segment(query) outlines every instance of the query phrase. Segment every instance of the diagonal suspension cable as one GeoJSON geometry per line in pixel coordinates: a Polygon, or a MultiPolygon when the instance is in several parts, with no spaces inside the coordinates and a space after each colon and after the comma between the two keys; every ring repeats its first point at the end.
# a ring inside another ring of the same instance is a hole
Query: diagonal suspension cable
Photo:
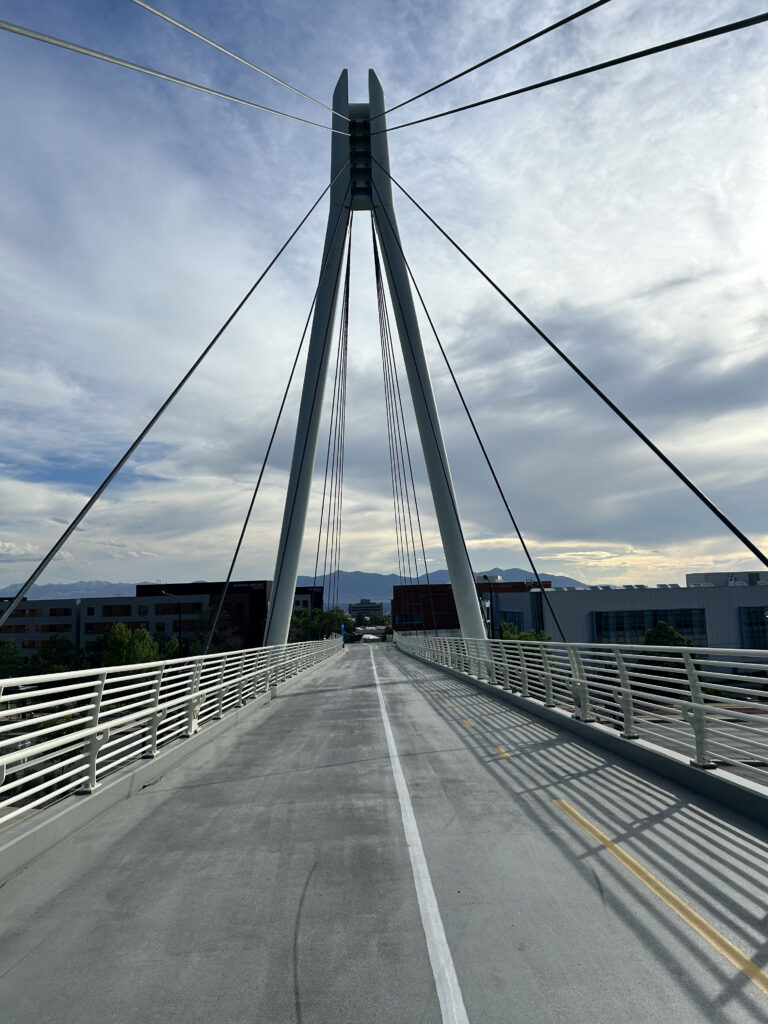
{"type": "MultiPolygon", "coordinates": [[[[328,253],[323,264],[307,318],[304,325],[299,346],[297,350],[278,411],[274,426],[264,456],[258,477],[235,549],[208,636],[203,654],[207,654],[214,637],[217,626],[239,554],[249,523],[255,502],[268,461],[305,339],[316,303],[323,272],[329,257],[328,253]]],[[[334,227],[331,244],[335,241],[343,210],[343,205],[339,210],[334,227]]]]}
{"type": "MultiPolygon", "coordinates": [[[[534,33],[489,57],[419,93],[406,100],[391,107],[381,113],[374,116],[372,120],[399,109],[455,81],[553,31],[612,1],[610,0],[597,0],[587,6],[534,33]]],[[[134,2],[142,2],[142,0],[134,0],[134,2]]]]}
{"type": "MultiPolygon", "coordinates": [[[[552,605],[531,553],[509,504],[485,445],[481,437],[440,338],[401,244],[397,234],[393,231],[394,236],[410,278],[446,365],[491,475],[537,583],[562,641],[566,642],[565,634],[552,605]]],[[[386,205],[381,205],[391,227],[391,221],[386,205]]]]}
{"type": "Polygon", "coordinates": [[[377,159],[373,158],[377,165],[430,222],[531,328],[605,404],[678,478],[762,563],[768,567],[768,556],[721,511],[704,493],[599,387],[521,308],[437,222],[427,212],[391,175],[377,159]]]}
{"type": "MultiPolygon", "coordinates": [[[[169,23],[188,33],[276,83],[281,85],[298,95],[335,114],[346,121],[351,120],[346,116],[339,113],[332,108],[249,61],[181,22],[161,11],[151,6],[143,0],[132,0],[132,2],[169,23]]],[[[609,0],[600,0],[604,3],[609,0]]]]}
{"type": "Polygon", "coordinates": [[[768,21],[768,13],[763,13],[752,17],[720,26],[593,65],[518,88],[444,111],[383,129],[372,131],[371,136],[423,123],[496,102],[596,72],[690,44],[754,26],[768,21]]]}
{"type": "MultiPolygon", "coordinates": [[[[396,405],[399,410],[399,416],[394,416],[395,422],[399,418],[410,475],[410,483],[424,568],[424,572],[431,612],[433,628],[438,629],[434,605],[432,586],[429,573],[408,438],[389,318],[386,303],[383,275],[382,275],[373,215],[371,215],[371,225],[380,330],[385,387],[385,403],[387,410],[388,432],[391,437],[391,397],[396,396],[396,405]]],[[[421,582],[418,570],[418,561],[409,504],[408,511],[417,584],[421,582]]],[[[393,466],[390,440],[390,464],[393,466]]],[[[393,483],[393,497],[394,495],[394,469],[392,469],[393,483]]]]}
{"type": "Polygon", "coordinates": [[[66,542],[155,425],[248,301],[252,295],[337,179],[347,166],[348,160],[313,204],[245,295],[197,359],[105,478],[91,497],[72,521],[24,584],[0,617],[0,627],[7,620],[29,589],[66,542]]]}
{"type": "Polygon", "coordinates": [[[319,123],[266,106],[150,68],[71,42],[67,41],[12,23],[0,19],[0,29],[25,37],[110,63],[207,94],[282,117],[344,135],[349,134],[319,123]]]}

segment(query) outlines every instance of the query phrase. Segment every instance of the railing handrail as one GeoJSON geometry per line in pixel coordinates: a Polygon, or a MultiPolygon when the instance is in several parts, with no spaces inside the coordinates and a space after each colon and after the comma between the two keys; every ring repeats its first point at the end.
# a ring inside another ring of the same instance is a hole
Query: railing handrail
{"type": "Polygon", "coordinates": [[[7,824],[28,811],[52,803],[76,791],[93,791],[104,775],[140,758],[155,756],[158,745],[196,733],[202,719],[218,718],[342,650],[341,636],[325,639],[126,665],[105,666],[77,671],[14,677],[0,681],[0,825],[7,824]]]}
{"type": "Polygon", "coordinates": [[[514,692],[524,700],[543,701],[547,707],[557,707],[583,722],[594,722],[620,729],[623,739],[646,739],[673,752],[689,754],[691,763],[701,768],[723,766],[768,785],[768,650],[583,643],[428,636],[395,633],[395,643],[402,649],[438,664],[514,692]],[[755,681],[765,679],[764,687],[755,681]]]}

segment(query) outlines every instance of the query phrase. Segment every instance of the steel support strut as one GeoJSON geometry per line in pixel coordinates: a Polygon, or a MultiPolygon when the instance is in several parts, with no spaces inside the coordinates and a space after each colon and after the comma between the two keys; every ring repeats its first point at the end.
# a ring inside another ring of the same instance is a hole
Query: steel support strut
{"type": "Polygon", "coordinates": [[[333,110],[350,117],[349,123],[335,115],[333,127],[350,135],[336,134],[332,136],[332,177],[345,167],[332,188],[321,279],[314,316],[278,555],[264,641],[266,645],[285,644],[288,636],[319,429],[322,402],[329,360],[334,315],[338,296],[345,236],[351,210],[373,210],[379,241],[441,537],[463,637],[485,638],[485,629],[461,525],[449,467],[395,217],[390,180],[378,165],[390,170],[386,133],[370,134],[370,121],[375,117],[377,130],[385,126],[383,89],[372,69],[369,73],[369,103],[348,104],[347,71],[339,77],[333,100],[333,110]]]}
{"type": "Polygon", "coordinates": [[[282,527],[264,638],[265,646],[286,644],[294,602],[295,589],[318,438],[323,399],[331,349],[331,338],[338,296],[344,248],[350,214],[350,149],[346,121],[340,116],[348,113],[348,77],[345,69],[338,79],[333,98],[333,127],[343,134],[332,134],[331,179],[336,179],[331,189],[329,213],[320,278],[312,326],[282,527]]]}
{"type": "Polygon", "coordinates": [[[375,120],[377,133],[370,138],[374,217],[383,254],[386,274],[434,504],[461,630],[463,637],[484,638],[486,633],[474,579],[464,539],[449,466],[413,300],[408,272],[403,255],[394,209],[390,179],[382,168],[389,172],[389,159],[383,90],[374,72],[369,70],[370,117],[375,120]]]}

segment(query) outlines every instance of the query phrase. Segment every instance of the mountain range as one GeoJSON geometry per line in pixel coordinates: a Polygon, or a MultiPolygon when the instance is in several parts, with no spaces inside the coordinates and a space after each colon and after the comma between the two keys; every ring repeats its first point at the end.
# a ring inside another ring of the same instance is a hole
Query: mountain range
{"type": "MultiPolygon", "coordinates": [[[[363,598],[384,603],[388,609],[392,595],[392,587],[401,583],[401,577],[396,574],[384,574],[355,571],[340,571],[338,575],[338,592],[334,581],[334,592],[340,605],[348,605],[363,598]]],[[[73,583],[34,584],[27,593],[30,599],[46,600],[99,597],[135,596],[136,583],[114,583],[106,581],[81,581],[73,583]]],[[[504,582],[521,582],[532,578],[532,572],[517,568],[506,569],[492,568],[476,575],[500,576],[504,582]]],[[[553,586],[575,586],[584,587],[588,585],[569,577],[541,573],[542,580],[550,580],[553,586]]],[[[437,584],[449,582],[448,570],[440,569],[429,574],[429,582],[437,584]]],[[[21,582],[0,588],[0,597],[13,597],[21,587],[21,582]]],[[[296,583],[300,586],[313,585],[314,577],[299,576],[296,583]]],[[[418,582],[427,583],[427,576],[420,576],[418,582]]],[[[317,584],[325,584],[322,576],[317,578],[317,584]]]]}

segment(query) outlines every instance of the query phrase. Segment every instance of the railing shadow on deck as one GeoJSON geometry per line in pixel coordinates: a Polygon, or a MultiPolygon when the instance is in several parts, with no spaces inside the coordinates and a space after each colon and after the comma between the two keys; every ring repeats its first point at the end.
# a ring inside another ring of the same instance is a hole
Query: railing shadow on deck
{"type": "MultiPolygon", "coordinates": [[[[505,791],[515,807],[562,849],[564,841],[580,850],[575,865],[586,883],[593,886],[671,975],[684,978],[702,1009],[702,1019],[724,1024],[733,1018],[725,1012],[735,1001],[758,1020],[765,1011],[765,996],[717,953],[702,952],[702,941],[649,891],[640,888],[632,875],[558,808],[553,800],[564,796],[616,843],[624,848],[764,969],[768,964],[768,902],[764,881],[768,874],[768,830],[708,802],[670,790],[629,763],[616,762],[598,748],[479,691],[440,669],[413,662],[413,669],[398,659],[398,670],[406,673],[463,745],[466,753],[475,758],[505,791]],[[707,969],[719,990],[715,1000],[693,985],[687,963],[707,957],[707,969]],[[634,908],[639,897],[656,922],[652,928],[642,923],[634,908]],[[606,887],[597,870],[611,880],[606,887]]],[[[509,864],[510,885],[515,886],[515,862],[509,864]]],[[[546,888],[537,897],[547,900],[546,888]]],[[[427,756],[444,756],[440,750],[427,756]]],[[[456,759],[453,750],[444,754],[456,759]]]]}

